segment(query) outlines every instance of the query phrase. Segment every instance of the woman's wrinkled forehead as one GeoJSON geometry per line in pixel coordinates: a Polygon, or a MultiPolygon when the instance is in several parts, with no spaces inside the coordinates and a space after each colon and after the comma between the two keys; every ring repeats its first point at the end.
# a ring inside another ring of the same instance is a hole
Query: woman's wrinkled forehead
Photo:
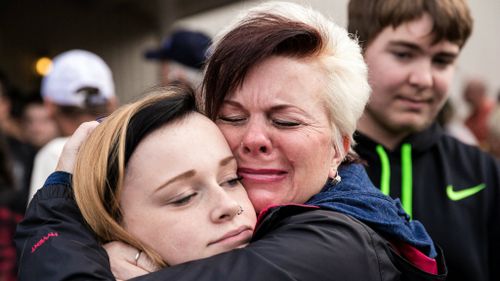
{"type": "Polygon", "coordinates": [[[249,71],[271,56],[305,57],[317,54],[323,47],[323,37],[317,29],[304,23],[291,21],[278,15],[268,14],[247,19],[228,33],[217,42],[211,56],[208,60],[203,86],[203,90],[205,101],[205,112],[210,118],[214,119],[225,99],[232,94],[242,85],[249,71]]]}

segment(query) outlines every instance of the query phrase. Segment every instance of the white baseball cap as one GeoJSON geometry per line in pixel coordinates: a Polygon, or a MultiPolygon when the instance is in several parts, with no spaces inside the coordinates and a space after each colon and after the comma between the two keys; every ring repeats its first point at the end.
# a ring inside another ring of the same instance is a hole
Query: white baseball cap
{"type": "Polygon", "coordinates": [[[51,70],[48,75],[43,78],[41,86],[41,93],[44,99],[48,99],[58,105],[69,106],[86,107],[88,102],[88,96],[85,89],[92,89],[93,95],[92,99],[96,105],[101,105],[109,101],[115,94],[114,84],[111,71],[105,62],[100,57],[93,53],[83,50],[71,50],[60,54],[54,58],[51,70]]]}

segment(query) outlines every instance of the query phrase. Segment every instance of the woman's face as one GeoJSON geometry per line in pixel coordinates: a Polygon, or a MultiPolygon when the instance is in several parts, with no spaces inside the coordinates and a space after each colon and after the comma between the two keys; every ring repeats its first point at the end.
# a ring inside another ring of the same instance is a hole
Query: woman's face
{"type": "Polygon", "coordinates": [[[214,255],[247,245],[252,235],[256,222],[256,215],[245,190],[238,179],[237,172],[237,164],[223,136],[215,124],[201,114],[195,113],[178,122],[167,125],[149,135],[140,142],[129,161],[120,201],[123,214],[123,222],[124,228],[141,241],[157,251],[169,265],[173,265],[214,255]],[[244,211],[238,215],[241,206],[244,211]]]}
{"type": "Polygon", "coordinates": [[[325,77],[318,65],[303,59],[296,59],[274,56],[262,62],[250,71],[241,87],[226,99],[220,111],[216,122],[226,138],[238,162],[238,173],[255,208],[259,212],[270,205],[288,203],[304,203],[312,196],[320,191],[329,177],[333,177],[342,158],[334,147],[332,136],[333,135],[325,105],[322,96],[325,89],[324,84],[319,77],[325,77]]]}

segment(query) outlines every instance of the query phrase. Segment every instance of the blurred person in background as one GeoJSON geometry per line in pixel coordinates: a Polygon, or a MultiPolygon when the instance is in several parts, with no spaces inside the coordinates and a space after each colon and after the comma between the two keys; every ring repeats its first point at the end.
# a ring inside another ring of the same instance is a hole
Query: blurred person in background
{"type": "Polygon", "coordinates": [[[17,224],[21,220],[24,209],[19,202],[25,202],[26,193],[15,189],[15,179],[12,170],[11,160],[8,153],[4,135],[0,133],[0,281],[15,281],[17,276],[16,251],[13,239],[17,224]]]}
{"type": "Polygon", "coordinates": [[[18,119],[14,115],[15,105],[21,96],[18,92],[14,92],[10,86],[6,76],[0,73],[0,281],[17,281],[17,264],[16,252],[13,238],[17,224],[22,218],[26,208],[29,188],[29,182],[33,160],[35,153],[35,149],[23,141],[22,130],[18,119]],[[13,99],[16,93],[18,100],[13,99]]]}
{"type": "Polygon", "coordinates": [[[488,120],[495,104],[494,100],[488,96],[487,91],[488,89],[485,81],[481,79],[475,78],[467,81],[464,88],[463,97],[470,109],[470,113],[466,119],[465,124],[475,135],[481,147],[485,148],[488,134],[488,120]]]}
{"type": "Polygon", "coordinates": [[[452,102],[448,99],[443,106],[440,111],[438,115],[436,120],[442,127],[446,133],[454,137],[467,144],[478,146],[478,142],[474,134],[470,130],[463,122],[463,121],[458,119],[456,115],[456,111],[454,106],[452,102]]]}
{"type": "Polygon", "coordinates": [[[494,156],[500,160],[500,90],[497,96],[497,100],[496,104],[491,113],[489,117],[488,124],[488,129],[489,133],[487,139],[487,147],[489,152],[494,156]]]}
{"type": "Polygon", "coordinates": [[[11,88],[8,78],[2,73],[0,73],[0,128],[4,134],[19,141],[23,141],[23,135],[21,126],[19,121],[14,116],[15,105],[16,101],[13,96],[17,96],[21,95],[11,88]]]}
{"type": "Polygon", "coordinates": [[[29,97],[24,106],[22,117],[22,121],[23,133],[25,141],[37,149],[39,149],[53,139],[59,136],[59,130],[55,122],[50,115],[48,110],[42,98],[38,93],[29,97]]]}
{"type": "Polygon", "coordinates": [[[117,102],[112,74],[107,64],[96,54],[83,50],[71,50],[54,57],[52,68],[49,74],[42,79],[41,93],[50,115],[55,120],[62,137],[55,138],[40,149],[36,156],[32,173],[29,199],[31,199],[38,189],[42,187],[48,175],[54,171],[61,151],[68,138],[78,127],[81,123],[99,118],[107,115],[115,109],[117,102]]]}
{"type": "Polygon", "coordinates": [[[197,90],[203,78],[202,70],[206,56],[207,49],[211,43],[211,38],[201,32],[180,29],[175,31],[165,39],[159,48],[145,51],[145,58],[156,61],[160,63],[160,79],[162,85],[167,85],[173,83],[183,83],[197,90]]]}
{"type": "Polygon", "coordinates": [[[372,94],[358,125],[356,152],[367,162],[366,168],[372,181],[385,194],[401,199],[402,205],[412,218],[421,221],[434,239],[443,249],[448,267],[448,280],[474,280],[479,281],[500,280],[500,188],[500,167],[493,157],[473,146],[469,146],[446,134],[436,122],[436,117],[448,97],[460,51],[471,34],[473,22],[466,0],[452,0],[440,1],[430,0],[412,1],[390,0],[349,0],[348,28],[351,33],[356,34],[363,45],[364,58],[368,66],[372,94]]]}
{"type": "Polygon", "coordinates": [[[11,188],[16,194],[15,198],[10,206],[12,210],[18,213],[23,214],[25,210],[28,197],[30,180],[34,157],[36,153],[36,149],[24,141],[24,138],[16,112],[18,112],[16,104],[21,104],[19,102],[21,94],[10,87],[10,84],[6,76],[0,73],[0,137],[5,155],[3,160],[8,168],[12,177],[11,188]]]}

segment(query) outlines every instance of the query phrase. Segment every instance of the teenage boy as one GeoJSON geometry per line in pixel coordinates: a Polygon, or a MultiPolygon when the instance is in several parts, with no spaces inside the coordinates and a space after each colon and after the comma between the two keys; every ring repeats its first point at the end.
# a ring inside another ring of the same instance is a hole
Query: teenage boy
{"type": "Polygon", "coordinates": [[[444,134],[442,130],[435,122],[437,114],[446,101],[456,66],[456,60],[472,29],[472,20],[465,0],[432,0],[412,1],[390,0],[351,0],[349,4],[349,31],[358,36],[369,68],[372,96],[358,125],[357,151],[367,162],[367,170],[372,180],[383,192],[401,200],[406,211],[424,224],[436,243],[443,248],[449,271],[448,280],[500,280],[500,167],[493,158],[474,147],[466,145],[444,134]]]}

